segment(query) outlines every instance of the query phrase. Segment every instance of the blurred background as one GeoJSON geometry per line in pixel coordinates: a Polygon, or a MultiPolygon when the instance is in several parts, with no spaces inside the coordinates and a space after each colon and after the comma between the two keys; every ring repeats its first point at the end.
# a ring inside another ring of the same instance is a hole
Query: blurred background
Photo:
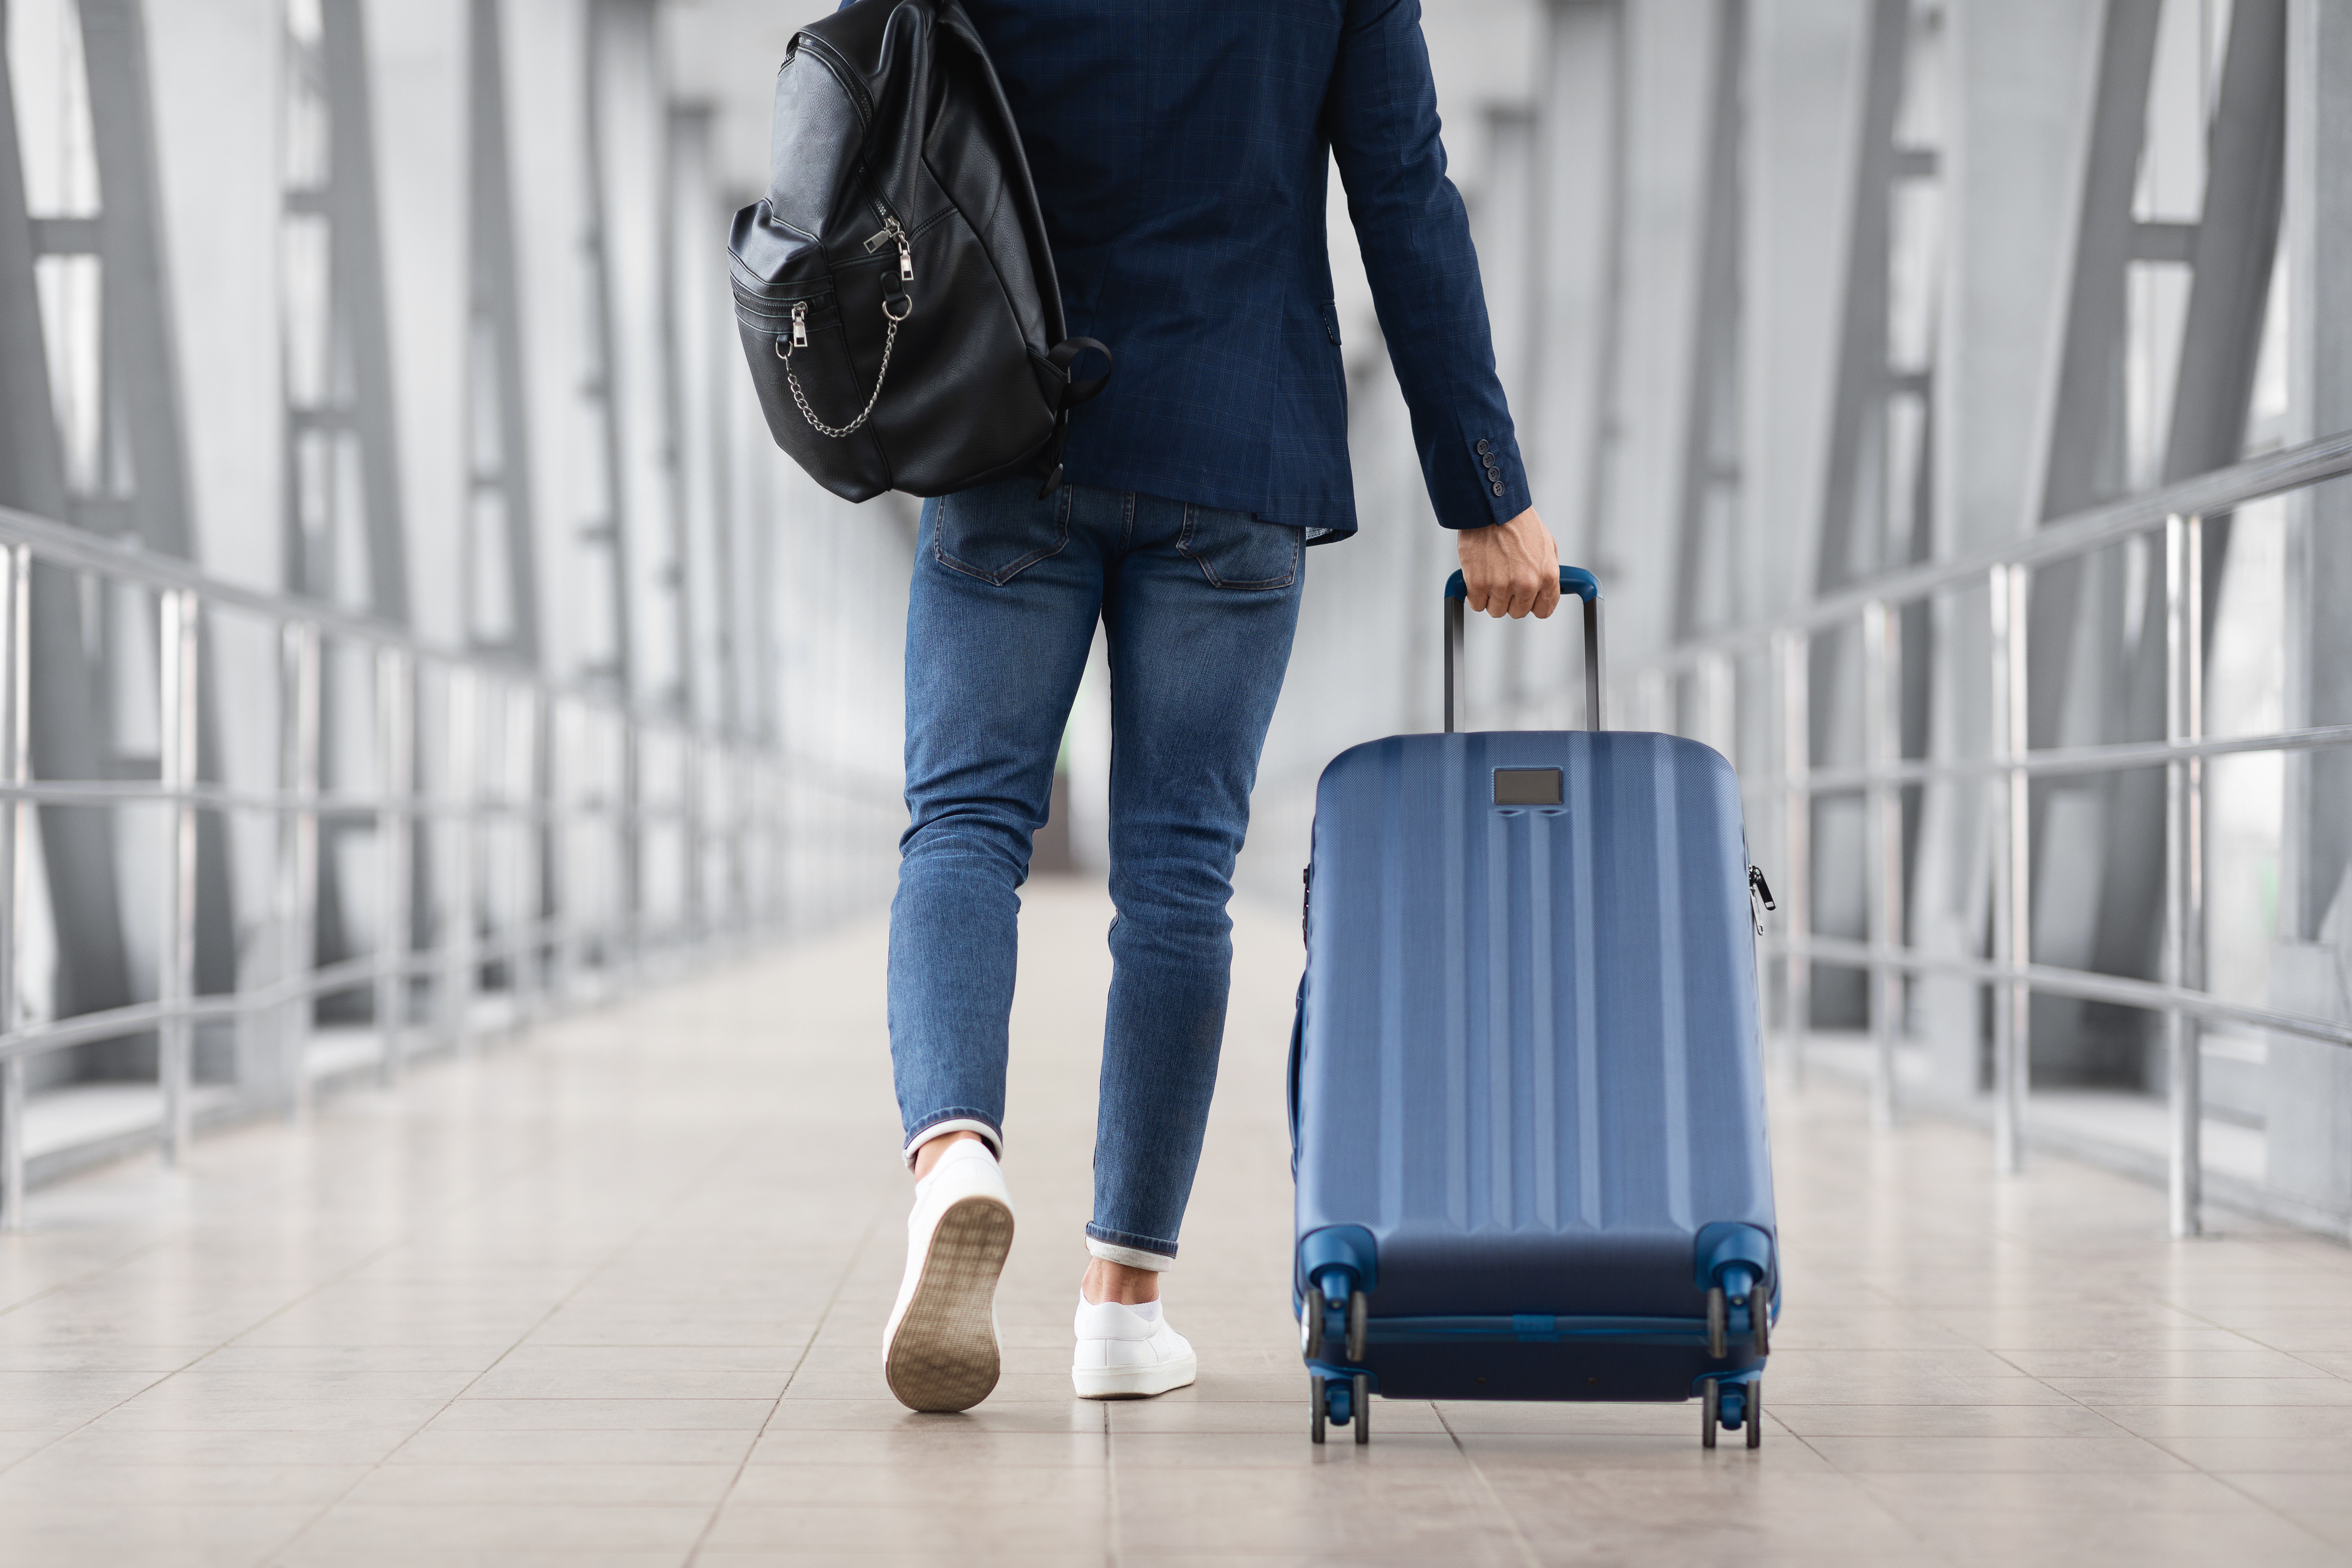
{"type": "MultiPolygon", "coordinates": [[[[727,288],[727,217],[765,187],[770,83],[806,0],[0,0],[0,545],[6,546],[0,772],[0,1210],[17,1215],[26,1184],[404,1064],[753,943],[871,914],[889,896],[899,803],[900,643],[917,507],[897,496],[853,507],[820,492],[771,446],[740,362],[727,288]]],[[[1612,726],[1676,730],[1722,748],[1748,784],[1753,854],[1784,894],[1763,949],[1779,1064],[1870,1082],[1875,1102],[1992,1121],[2006,1161],[2034,1139],[2172,1183],[2180,1228],[2204,1197],[2352,1231],[2352,622],[2326,609],[2352,586],[2352,10],[2329,0],[1425,0],[1449,157],[1473,216],[1501,367],[1545,518],[1608,593],[1612,726]]],[[[1261,773],[1243,896],[1295,899],[1320,768],[1348,744],[1439,724],[1440,599],[1453,541],[1434,526],[1336,176],[1331,212],[1362,535],[1310,555],[1299,647],[1261,773]]],[[[1570,619],[1468,630],[1471,725],[1580,725],[1580,646],[1570,619]]],[[[1102,871],[1109,696],[1098,655],[1072,721],[1040,873],[1102,871]]]]}

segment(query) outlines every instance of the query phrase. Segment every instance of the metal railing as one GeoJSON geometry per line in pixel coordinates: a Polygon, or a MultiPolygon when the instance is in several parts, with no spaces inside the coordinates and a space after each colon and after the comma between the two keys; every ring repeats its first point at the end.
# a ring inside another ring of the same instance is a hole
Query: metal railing
{"type": "Polygon", "coordinates": [[[1778,814],[1782,836],[1781,918],[1765,953],[1780,968],[1780,1031],[1790,1070],[1801,1078],[1811,1016],[1811,973],[1814,962],[1864,970],[1871,996],[1870,1103],[1882,1125],[1894,1118],[1906,976],[1940,974],[1992,988],[1992,1114],[1997,1166],[2020,1169],[2029,1074],[2029,1004],[2035,992],[2144,1009],[2163,1016],[2168,1064],[2169,1210],[2175,1235],[2199,1231],[2204,1184],[2200,1028],[2227,1022],[2337,1045],[2352,1045],[2352,1024],[2226,1001],[2203,988],[2205,759],[2221,755],[2352,747],[2352,725],[2211,737],[2205,734],[2202,519],[2352,473],[2352,433],[2281,451],[2058,521],[2000,549],[1890,572],[1774,621],[1687,642],[1628,665],[1624,677],[1653,716],[1680,679],[1694,679],[1702,708],[1727,714],[1742,659],[1762,658],[1771,695],[1773,767],[1743,783],[1751,804],[1778,814]],[[2028,791],[2032,779],[2154,767],[2166,769],[2164,918],[2160,979],[2153,982],[2032,961],[2028,791]],[[2160,530],[2163,543],[2167,700],[2164,740],[2034,749],[2027,742],[2027,607],[2032,570],[2160,530]],[[1973,780],[1987,788],[1993,844],[1990,955],[1983,958],[1929,953],[1904,941],[1904,787],[1973,780]],[[1988,756],[1906,760],[1902,754],[1901,607],[1980,586],[1990,600],[1988,756]],[[1812,802],[1823,796],[1864,797],[1865,941],[1812,932],[1812,802]],[[1860,629],[1863,758],[1861,766],[1814,767],[1810,706],[1815,637],[1860,629]]]}
{"type": "MultiPolygon", "coordinates": [[[[881,829],[898,791],[745,737],[636,709],[610,689],[554,680],[526,667],[429,646],[399,627],[212,579],[191,565],[24,514],[0,508],[0,1228],[24,1222],[27,1062],[37,1056],[102,1040],[154,1037],[163,1157],[181,1160],[192,1135],[198,1026],[230,1022],[266,1042],[276,1061],[238,1085],[242,1108],[309,1111],[316,1003],[334,995],[372,991],[376,1074],[391,1082],[412,1055],[473,1047],[485,976],[502,974],[514,1026],[589,994],[623,988],[649,958],[701,948],[739,948],[801,914],[814,864],[858,847],[836,829],[845,816],[881,829]],[[145,808],[163,812],[153,999],[74,1016],[25,1020],[23,957],[41,807],[145,808]],[[140,595],[155,618],[157,767],[153,781],[33,779],[31,620],[36,562],[140,595]],[[197,991],[199,815],[274,821],[274,874],[267,893],[277,977],[210,996],[197,991]],[[254,619],[276,632],[278,726],[276,788],[240,789],[200,778],[201,664],[219,621],[254,619]],[[378,850],[374,951],[317,964],[322,827],[372,830],[378,850]],[[373,779],[364,789],[321,787],[326,678],[335,655],[362,660],[373,703],[373,779]],[[421,944],[411,894],[419,833],[439,836],[446,895],[421,944]],[[665,925],[651,918],[643,883],[654,835],[677,855],[678,908],[665,925]],[[435,714],[432,779],[420,789],[420,707],[435,714]],[[509,917],[486,931],[493,870],[511,891],[509,917]],[[487,754],[502,743],[521,767],[488,767],[487,754]],[[582,868],[602,868],[604,886],[568,885],[582,868]],[[654,763],[675,785],[665,797],[646,782],[654,763]]],[[[863,886],[862,862],[839,868],[863,886]]]]}

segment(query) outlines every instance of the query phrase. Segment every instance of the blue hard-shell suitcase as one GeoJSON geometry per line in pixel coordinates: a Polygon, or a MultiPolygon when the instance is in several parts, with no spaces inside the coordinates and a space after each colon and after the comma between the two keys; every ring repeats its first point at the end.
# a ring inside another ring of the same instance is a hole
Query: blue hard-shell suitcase
{"type": "Polygon", "coordinates": [[[1713,1448],[1718,1425],[1760,1441],[1760,1377],[1780,1291],[1758,1026],[1753,897],[1770,894],[1748,862],[1737,779],[1720,754],[1680,737],[1601,729],[1601,592],[1589,572],[1563,568],[1562,585],[1584,600],[1588,732],[1454,733],[1455,679],[1464,615],[1460,573],[1446,587],[1446,734],[1392,737],[1346,750],[1321,775],[1307,893],[1307,965],[1293,1048],[1290,1091],[1297,1191],[1294,1291],[1310,1382],[1312,1438],[1349,1421],[1367,1441],[1367,1397],[1703,1402],[1703,1442],[1713,1448]]]}

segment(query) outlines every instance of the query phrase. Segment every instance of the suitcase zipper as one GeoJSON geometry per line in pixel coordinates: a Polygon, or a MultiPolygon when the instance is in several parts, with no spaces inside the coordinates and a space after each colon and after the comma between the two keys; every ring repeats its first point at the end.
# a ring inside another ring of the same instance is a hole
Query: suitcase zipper
{"type": "Polygon", "coordinates": [[[1748,881],[1756,933],[1759,937],[1765,934],[1761,915],[1756,912],[1756,901],[1759,895],[1763,911],[1777,912],[1777,906],[1768,882],[1759,868],[1750,864],[1748,873],[1748,881]]]}

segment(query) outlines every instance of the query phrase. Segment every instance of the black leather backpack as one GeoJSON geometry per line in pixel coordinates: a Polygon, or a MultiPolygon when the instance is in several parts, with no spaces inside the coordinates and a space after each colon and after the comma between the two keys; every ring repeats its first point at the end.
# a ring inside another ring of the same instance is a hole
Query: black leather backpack
{"type": "Polygon", "coordinates": [[[732,287],[740,332],[772,437],[823,486],[855,502],[894,489],[929,497],[1033,470],[1055,486],[1070,410],[1098,394],[1108,376],[1074,381],[1071,369],[1084,351],[1110,352],[1094,339],[1068,339],[1043,220],[1015,125],[982,44],[957,0],[860,0],[796,33],[777,76],[769,195],[735,215],[730,242],[732,287]]]}

